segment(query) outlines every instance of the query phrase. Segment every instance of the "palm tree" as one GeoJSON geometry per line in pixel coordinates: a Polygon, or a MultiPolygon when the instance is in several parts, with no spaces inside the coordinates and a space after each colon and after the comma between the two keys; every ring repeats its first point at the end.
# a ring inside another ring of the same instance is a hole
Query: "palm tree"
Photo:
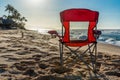
{"type": "Polygon", "coordinates": [[[19,21],[20,21],[21,14],[17,12],[19,11],[15,10],[12,16],[13,16],[13,17],[16,22],[19,21]]]}
{"type": "Polygon", "coordinates": [[[11,15],[14,10],[13,5],[12,7],[9,3],[6,7],[5,5],[6,8],[5,11],[8,11],[8,15],[9,17],[10,13],[11,15]]]}
{"type": "Polygon", "coordinates": [[[22,23],[23,21],[27,22],[27,19],[24,17],[23,16],[20,20],[22,23]]]}
{"type": "Polygon", "coordinates": [[[3,17],[5,17],[5,19],[10,19],[14,21],[16,23],[12,24],[12,26],[17,27],[24,29],[25,22],[27,22],[27,19],[26,18],[21,16],[21,15],[14,7],[9,4],[8,5],[4,7],[6,8],[5,11],[8,11],[8,16],[4,15],[3,17]]]}

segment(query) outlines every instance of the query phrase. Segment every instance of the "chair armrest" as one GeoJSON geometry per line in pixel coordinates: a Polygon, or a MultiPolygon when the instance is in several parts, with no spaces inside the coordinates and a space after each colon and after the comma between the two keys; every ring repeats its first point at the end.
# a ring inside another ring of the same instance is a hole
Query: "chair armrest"
{"type": "Polygon", "coordinates": [[[96,38],[100,38],[98,37],[103,33],[99,30],[93,30],[93,32],[96,38]]]}
{"type": "Polygon", "coordinates": [[[61,36],[56,32],[58,31],[53,30],[48,31],[49,34],[57,36],[60,40],[61,38],[61,36]]]}
{"type": "Polygon", "coordinates": [[[95,33],[93,34],[100,35],[103,33],[99,30],[94,30],[93,32],[95,33]]]}

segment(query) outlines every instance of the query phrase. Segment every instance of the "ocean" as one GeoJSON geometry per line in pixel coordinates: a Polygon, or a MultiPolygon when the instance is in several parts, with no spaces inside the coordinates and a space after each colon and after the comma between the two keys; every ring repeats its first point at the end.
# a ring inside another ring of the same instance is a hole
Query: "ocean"
{"type": "MultiPolygon", "coordinates": [[[[120,46],[120,29],[102,29],[101,31],[102,33],[97,40],[98,42],[106,44],[110,44],[118,46],[120,46]]],[[[70,39],[84,40],[88,39],[87,38],[87,30],[84,30],[74,29],[70,31],[70,39]]],[[[45,31],[39,31],[40,33],[43,32],[41,33],[46,34],[48,30],[43,30],[45,31]]],[[[57,31],[61,36],[61,30],[57,30],[57,31]]]]}
{"type": "Polygon", "coordinates": [[[98,42],[102,42],[103,43],[115,45],[120,46],[120,29],[117,30],[113,29],[114,30],[110,29],[112,30],[101,30],[102,32],[101,36],[98,38],[98,42]]]}

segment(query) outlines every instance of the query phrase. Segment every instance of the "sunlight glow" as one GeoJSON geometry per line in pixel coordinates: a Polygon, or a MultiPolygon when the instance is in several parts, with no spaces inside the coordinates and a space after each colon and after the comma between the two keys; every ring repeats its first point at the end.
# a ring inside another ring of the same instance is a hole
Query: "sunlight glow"
{"type": "Polygon", "coordinates": [[[32,4],[36,4],[44,2],[44,0],[30,0],[28,1],[32,4]]]}
{"type": "Polygon", "coordinates": [[[31,6],[38,6],[44,4],[44,2],[47,0],[25,0],[26,3],[31,6]]]}

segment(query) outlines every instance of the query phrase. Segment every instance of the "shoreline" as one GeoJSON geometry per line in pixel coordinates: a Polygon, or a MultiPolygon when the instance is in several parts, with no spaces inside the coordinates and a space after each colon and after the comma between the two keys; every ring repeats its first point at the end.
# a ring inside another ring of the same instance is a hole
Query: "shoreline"
{"type": "Polygon", "coordinates": [[[113,55],[120,55],[120,46],[118,46],[110,44],[98,43],[98,52],[103,51],[106,53],[113,55]]]}

